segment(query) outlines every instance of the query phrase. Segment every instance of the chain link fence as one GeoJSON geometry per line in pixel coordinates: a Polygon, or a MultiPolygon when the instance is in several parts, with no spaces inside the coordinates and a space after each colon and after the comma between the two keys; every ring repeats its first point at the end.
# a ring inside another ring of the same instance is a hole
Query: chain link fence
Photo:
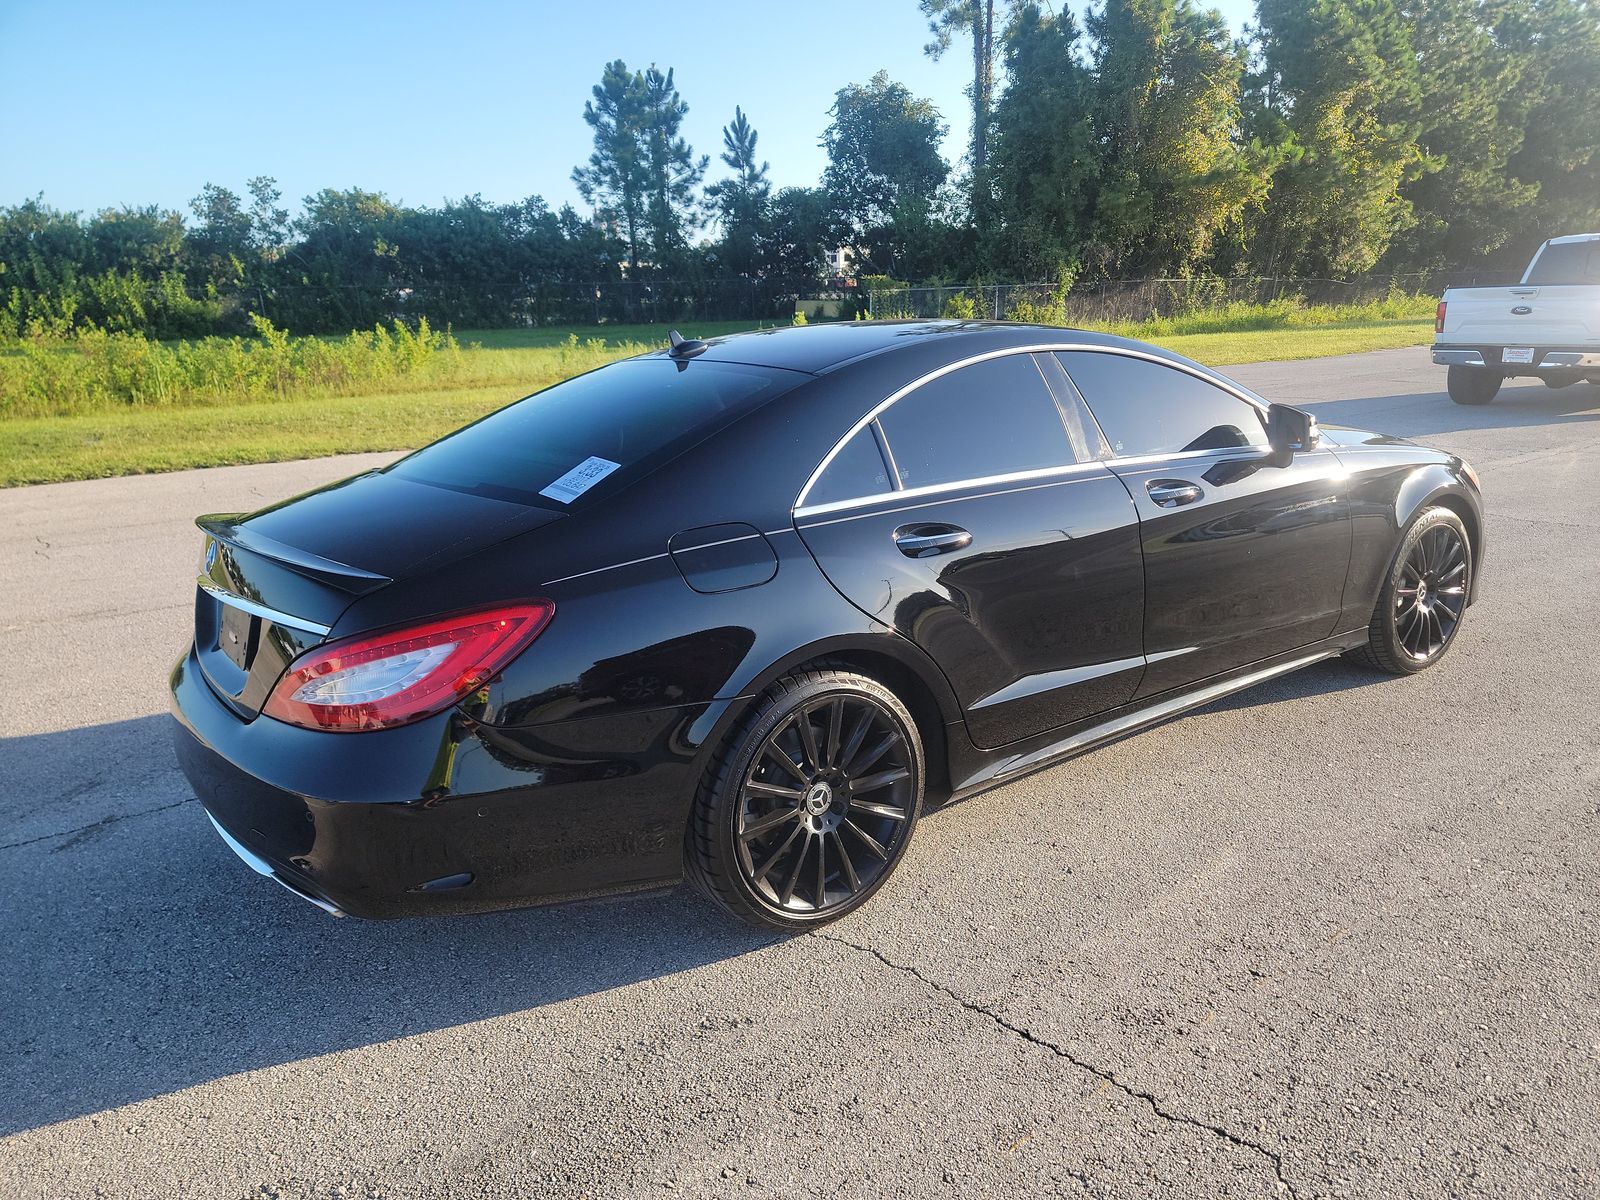
{"type": "Polygon", "coordinates": [[[280,326],[298,330],[348,330],[425,316],[438,329],[449,323],[459,328],[664,323],[743,320],[786,323],[793,319],[798,298],[822,295],[815,279],[769,278],[536,281],[508,289],[486,288],[472,282],[402,283],[380,280],[364,283],[291,283],[249,288],[240,296],[250,310],[262,314],[280,326]]]}
{"type": "Polygon", "coordinates": [[[870,289],[867,298],[867,312],[873,319],[960,317],[1027,320],[1048,317],[1053,324],[1134,322],[1212,311],[1232,305],[1266,305],[1287,299],[1314,304],[1348,304],[1381,299],[1393,291],[1436,294],[1450,281],[1446,273],[1433,272],[1348,280],[1302,277],[1198,277],[1078,282],[1063,293],[1059,283],[976,284],[940,286],[894,286],[870,289]]]}

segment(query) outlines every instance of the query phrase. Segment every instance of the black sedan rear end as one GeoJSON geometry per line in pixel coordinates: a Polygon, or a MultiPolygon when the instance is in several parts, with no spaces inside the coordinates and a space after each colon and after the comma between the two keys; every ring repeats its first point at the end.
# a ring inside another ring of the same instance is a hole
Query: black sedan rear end
{"type": "Polygon", "coordinates": [[[971,793],[1287,670],[1347,651],[1399,674],[1427,668],[1449,648],[1478,584],[1483,512],[1471,468],[1446,454],[1356,431],[1321,431],[1304,412],[1262,401],[1216,373],[1150,347],[1092,333],[988,323],[906,322],[774,331],[692,343],[597,370],[510,406],[392,465],[253,513],[205,516],[193,645],[171,674],[179,760],[223,838],[253,867],[328,910],[375,917],[483,910],[672,884],[686,874],[733,913],[767,927],[796,930],[844,914],[874,895],[906,852],[923,799],[971,793]]]}

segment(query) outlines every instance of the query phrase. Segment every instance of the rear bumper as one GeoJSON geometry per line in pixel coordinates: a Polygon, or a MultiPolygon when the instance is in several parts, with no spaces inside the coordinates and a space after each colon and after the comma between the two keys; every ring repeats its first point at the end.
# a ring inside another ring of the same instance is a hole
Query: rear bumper
{"type": "Polygon", "coordinates": [[[258,874],[271,878],[290,891],[331,915],[344,916],[344,912],[328,901],[299,887],[291,878],[283,874],[270,862],[251,851],[230,834],[208,810],[207,816],[216,831],[230,849],[248,866],[258,874]]]}
{"type": "Polygon", "coordinates": [[[328,912],[376,918],[491,910],[670,885],[681,878],[683,836],[698,766],[689,729],[707,706],[695,705],[517,729],[485,727],[453,711],[401,729],[333,735],[262,718],[242,721],[206,683],[191,652],[171,674],[175,746],[180,765],[221,836],[245,863],[328,912]]]}
{"type": "Polygon", "coordinates": [[[1435,345],[1432,349],[1432,360],[1435,365],[1493,368],[1507,374],[1539,374],[1558,371],[1600,371],[1600,350],[1592,348],[1554,347],[1534,347],[1533,363],[1503,363],[1501,357],[1504,347],[1499,345],[1489,346],[1435,345]]]}

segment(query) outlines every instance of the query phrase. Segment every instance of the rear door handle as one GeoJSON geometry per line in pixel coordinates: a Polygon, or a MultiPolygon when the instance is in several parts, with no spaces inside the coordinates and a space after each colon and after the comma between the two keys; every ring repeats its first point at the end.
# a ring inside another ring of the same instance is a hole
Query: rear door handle
{"type": "Polygon", "coordinates": [[[1147,492],[1153,502],[1162,507],[1171,508],[1193,503],[1203,498],[1204,492],[1199,486],[1184,480],[1170,479],[1154,479],[1146,483],[1147,492]]]}
{"type": "Polygon", "coordinates": [[[924,558],[965,548],[973,541],[971,533],[957,526],[940,523],[917,523],[902,526],[894,530],[892,537],[900,552],[911,558],[924,558]]]}

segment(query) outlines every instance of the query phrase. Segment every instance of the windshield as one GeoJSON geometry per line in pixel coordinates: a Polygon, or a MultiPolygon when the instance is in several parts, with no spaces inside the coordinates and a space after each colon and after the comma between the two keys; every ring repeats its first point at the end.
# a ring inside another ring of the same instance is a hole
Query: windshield
{"type": "Polygon", "coordinates": [[[678,362],[662,357],[623,361],[566,381],[506,407],[394,464],[389,470],[406,478],[472,494],[562,510],[617,491],[726,425],[801,382],[806,376],[786,370],[715,362],[678,362]]]}
{"type": "Polygon", "coordinates": [[[1548,286],[1600,284],[1600,240],[1590,240],[1581,242],[1548,244],[1532,266],[1524,283],[1531,285],[1548,286]]]}

